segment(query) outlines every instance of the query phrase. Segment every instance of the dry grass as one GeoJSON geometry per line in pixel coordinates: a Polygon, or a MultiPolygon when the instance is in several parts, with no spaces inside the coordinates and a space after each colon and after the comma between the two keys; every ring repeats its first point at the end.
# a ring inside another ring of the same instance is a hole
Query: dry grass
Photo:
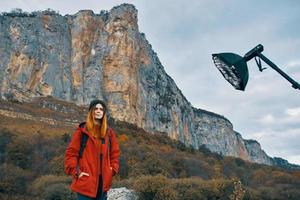
{"type": "Polygon", "coordinates": [[[71,135],[77,127],[78,123],[84,120],[85,116],[81,114],[86,112],[86,108],[77,106],[77,105],[63,101],[54,99],[50,97],[45,97],[43,98],[37,98],[30,102],[22,102],[24,103],[16,102],[0,101],[0,109],[5,111],[17,113],[21,114],[25,114],[31,117],[33,119],[25,119],[21,117],[12,117],[1,115],[0,128],[9,130],[9,131],[17,134],[28,135],[33,135],[39,133],[43,133],[47,137],[60,136],[66,133],[71,135]],[[46,119],[54,122],[53,124],[49,123],[41,119],[46,119]]]}

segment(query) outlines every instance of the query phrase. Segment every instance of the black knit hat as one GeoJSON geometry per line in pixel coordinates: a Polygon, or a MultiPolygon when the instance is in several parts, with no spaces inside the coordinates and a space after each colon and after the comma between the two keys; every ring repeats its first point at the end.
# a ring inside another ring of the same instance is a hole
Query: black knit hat
{"type": "Polygon", "coordinates": [[[105,113],[106,111],[106,107],[105,103],[101,100],[97,99],[93,100],[90,102],[89,108],[89,111],[96,105],[100,103],[103,107],[105,113]]]}

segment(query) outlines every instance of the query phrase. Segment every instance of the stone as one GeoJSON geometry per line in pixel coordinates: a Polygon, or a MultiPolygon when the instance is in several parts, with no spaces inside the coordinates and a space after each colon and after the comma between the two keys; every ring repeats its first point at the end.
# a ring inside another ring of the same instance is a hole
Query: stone
{"type": "Polygon", "coordinates": [[[133,190],[130,190],[125,187],[120,187],[122,188],[114,188],[109,190],[108,193],[108,200],[137,200],[138,198],[136,194],[133,190]]]}

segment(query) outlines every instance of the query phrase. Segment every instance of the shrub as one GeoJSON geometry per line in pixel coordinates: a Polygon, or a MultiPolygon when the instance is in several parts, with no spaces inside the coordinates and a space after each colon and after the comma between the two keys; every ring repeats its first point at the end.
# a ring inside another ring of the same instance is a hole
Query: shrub
{"type": "Polygon", "coordinates": [[[289,184],[289,183],[291,184],[297,181],[296,180],[291,174],[290,174],[280,171],[274,171],[273,170],[272,175],[274,182],[279,183],[289,184]]]}
{"type": "Polygon", "coordinates": [[[60,174],[61,176],[65,174],[64,171],[64,155],[60,155],[55,157],[48,163],[49,173],[54,174],[59,176],[60,174]]]}
{"type": "Polygon", "coordinates": [[[178,192],[179,196],[180,199],[191,200],[198,199],[196,200],[207,199],[229,199],[229,195],[230,195],[233,189],[233,186],[231,181],[220,179],[211,180],[207,181],[199,178],[187,178],[183,179],[178,179],[173,183],[175,184],[174,189],[178,192]]]}
{"type": "MultiPolygon", "coordinates": [[[[63,184],[69,185],[71,183],[71,179],[69,177],[65,176],[46,175],[42,176],[33,181],[33,182],[29,188],[28,189],[29,193],[30,193],[35,196],[43,196],[46,192],[48,187],[52,185],[63,184]]],[[[67,190],[69,191],[70,189],[68,188],[67,190]]],[[[56,188],[55,186],[54,188],[56,188]]],[[[54,190],[53,188],[52,190],[54,190]]]]}
{"type": "Polygon", "coordinates": [[[212,174],[210,167],[205,161],[202,161],[196,158],[186,158],[182,160],[182,161],[187,172],[187,176],[189,177],[193,176],[197,176],[202,178],[204,179],[208,179],[210,174],[212,174]]]}
{"type": "Polygon", "coordinates": [[[150,175],[152,175],[163,174],[167,176],[168,175],[170,170],[167,170],[172,167],[168,166],[168,162],[164,162],[164,160],[159,158],[158,156],[152,153],[147,153],[145,161],[143,162],[141,167],[146,170],[146,173],[150,175]]]}
{"type": "Polygon", "coordinates": [[[119,187],[133,188],[133,184],[135,181],[135,179],[134,178],[131,178],[127,179],[114,179],[113,183],[112,184],[112,188],[121,188],[119,187]]]}
{"type": "Polygon", "coordinates": [[[60,183],[56,183],[51,185],[46,188],[45,189],[43,193],[42,198],[46,200],[69,200],[76,199],[76,195],[70,191],[69,186],[66,184],[60,183]]]}
{"type": "Polygon", "coordinates": [[[11,142],[7,145],[7,163],[9,163],[17,166],[23,169],[29,169],[31,166],[32,162],[32,147],[25,138],[21,137],[15,137],[17,136],[13,137],[12,138],[11,142]]]}
{"type": "Polygon", "coordinates": [[[158,190],[154,197],[155,200],[177,200],[178,198],[178,194],[171,185],[167,185],[163,187],[158,190]]]}
{"type": "Polygon", "coordinates": [[[7,145],[10,143],[11,139],[11,134],[8,130],[4,129],[2,130],[0,130],[0,163],[4,163],[6,158],[7,145]]]}
{"type": "Polygon", "coordinates": [[[234,184],[234,189],[233,193],[229,196],[230,198],[230,200],[242,200],[245,194],[245,191],[243,187],[242,188],[242,184],[241,181],[235,181],[234,184]]]}
{"type": "Polygon", "coordinates": [[[52,138],[47,137],[45,133],[38,132],[32,139],[31,143],[32,143],[33,150],[32,161],[32,170],[35,171],[38,176],[45,174],[50,174],[63,175],[63,166],[64,152],[66,148],[68,139],[65,133],[61,137],[57,136],[51,137],[52,138]]]}
{"type": "MultiPolygon", "coordinates": [[[[162,175],[158,175],[154,176],[143,176],[137,179],[133,185],[133,189],[137,192],[140,199],[147,200],[153,200],[158,192],[159,191],[161,191],[161,188],[166,187],[164,186],[168,185],[168,179],[162,175]]],[[[159,198],[161,197],[156,197],[159,198]]]]}
{"type": "Polygon", "coordinates": [[[11,164],[7,164],[5,163],[0,166],[0,192],[8,194],[24,194],[26,190],[26,187],[28,184],[32,175],[31,172],[30,172],[19,167],[11,164]]]}
{"type": "Polygon", "coordinates": [[[185,178],[183,179],[177,179],[174,183],[174,187],[177,192],[178,192],[179,196],[180,199],[191,200],[197,199],[198,200],[205,199],[205,197],[202,192],[203,188],[207,187],[207,183],[201,179],[199,178],[185,178]]]}
{"type": "Polygon", "coordinates": [[[119,160],[120,164],[119,174],[121,178],[128,178],[129,170],[128,161],[127,163],[127,159],[122,153],[119,160]]]}
{"type": "Polygon", "coordinates": [[[118,140],[119,144],[121,144],[127,142],[129,138],[128,137],[126,134],[122,134],[118,136],[118,140]]]}

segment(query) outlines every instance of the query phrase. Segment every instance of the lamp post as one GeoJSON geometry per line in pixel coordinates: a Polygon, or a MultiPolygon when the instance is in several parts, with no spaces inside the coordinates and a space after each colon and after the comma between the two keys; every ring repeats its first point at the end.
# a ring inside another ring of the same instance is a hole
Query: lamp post
{"type": "Polygon", "coordinates": [[[244,55],[244,57],[233,53],[227,53],[211,54],[215,65],[225,78],[235,89],[244,91],[247,84],[249,75],[248,76],[248,71],[247,62],[253,58],[255,58],[256,63],[258,67],[261,72],[267,68],[262,68],[260,59],[261,59],[281,75],[292,84],[292,87],[296,89],[300,89],[300,84],[294,80],[284,72],[266,57],[261,53],[263,50],[263,45],[259,44],[244,55]]]}

